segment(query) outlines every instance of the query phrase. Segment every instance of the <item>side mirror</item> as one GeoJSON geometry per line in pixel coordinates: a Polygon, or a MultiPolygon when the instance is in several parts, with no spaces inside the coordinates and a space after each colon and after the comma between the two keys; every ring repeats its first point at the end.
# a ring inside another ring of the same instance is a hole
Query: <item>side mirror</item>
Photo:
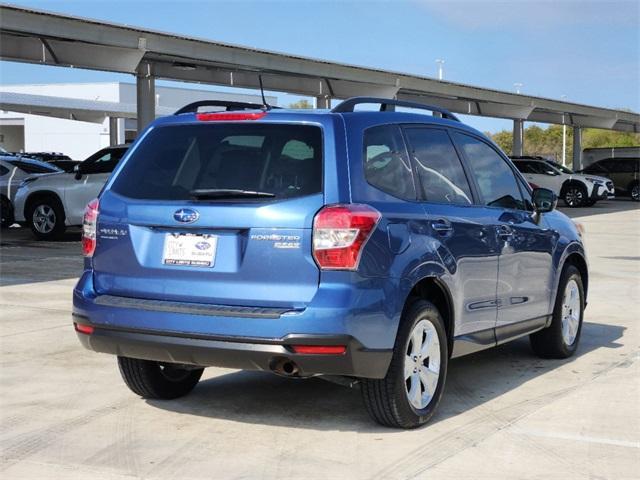
{"type": "Polygon", "coordinates": [[[557,204],[558,199],[556,194],[551,190],[544,188],[534,188],[532,195],[532,199],[534,207],[536,213],[544,213],[549,212],[555,209],[557,204]]]}
{"type": "Polygon", "coordinates": [[[79,181],[82,177],[82,171],[81,166],[82,165],[78,164],[73,167],[73,171],[75,175],[75,179],[79,181]]]}

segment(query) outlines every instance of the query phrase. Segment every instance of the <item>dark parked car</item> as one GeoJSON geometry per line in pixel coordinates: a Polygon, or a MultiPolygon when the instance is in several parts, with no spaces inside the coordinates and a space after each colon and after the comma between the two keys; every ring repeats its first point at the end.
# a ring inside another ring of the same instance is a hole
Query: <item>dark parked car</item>
{"type": "Polygon", "coordinates": [[[84,271],[73,292],[73,321],[80,340],[87,349],[117,355],[121,376],[132,391],[145,398],[173,399],[192,391],[207,366],[263,370],[290,377],[345,376],[360,385],[365,406],[374,420],[390,427],[414,428],[431,418],[443,393],[449,360],[527,335],[536,354],[549,358],[567,358],[577,351],[588,287],[588,271],[581,233],[575,223],[555,208],[557,197],[549,189],[532,189],[498,146],[444,109],[394,100],[353,98],[328,111],[274,110],[251,104],[231,104],[236,111],[202,113],[189,105],[173,116],[157,119],[137,140],[96,199],[86,207],[83,226],[84,271]],[[360,104],[375,104],[379,111],[355,111],[360,104]],[[392,111],[397,106],[413,108],[415,113],[392,111]]]}
{"type": "Polygon", "coordinates": [[[579,173],[598,175],[606,177],[613,181],[617,194],[631,197],[635,201],[640,201],[640,158],[609,158],[595,162],[579,172],[579,173]]]}
{"type": "Polygon", "coordinates": [[[58,152],[26,152],[20,155],[27,157],[32,158],[45,162],[50,163],[63,170],[68,172],[73,171],[74,166],[80,162],[73,160],[68,156],[58,152]]]}

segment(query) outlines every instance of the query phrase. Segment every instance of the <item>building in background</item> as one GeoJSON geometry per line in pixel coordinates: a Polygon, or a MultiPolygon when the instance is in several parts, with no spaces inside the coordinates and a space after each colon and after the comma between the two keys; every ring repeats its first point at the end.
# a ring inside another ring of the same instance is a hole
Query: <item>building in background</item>
{"type": "MultiPolygon", "coordinates": [[[[10,152],[33,152],[50,151],[63,153],[74,159],[81,160],[98,150],[110,144],[110,117],[99,117],[93,122],[51,116],[45,105],[27,106],[23,110],[31,113],[0,111],[0,146],[10,152]]],[[[42,96],[51,98],[53,103],[59,103],[65,99],[80,99],[98,105],[102,102],[116,103],[132,107],[130,111],[135,111],[136,97],[136,84],[119,82],[107,83],[79,83],[16,85],[4,85],[0,88],[1,92],[30,95],[42,100],[42,96]]],[[[263,103],[259,95],[242,94],[183,88],[156,86],[156,103],[158,112],[164,114],[174,111],[191,102],[208,99],[263,103]]],[[[117,129],[116,143],[131,142],[137,134],[135,118],[118,118],[113,122],[117,129]]],[[[277,98],[267,96],[267,101],[273,105],[277,105],[277,98]]]]}

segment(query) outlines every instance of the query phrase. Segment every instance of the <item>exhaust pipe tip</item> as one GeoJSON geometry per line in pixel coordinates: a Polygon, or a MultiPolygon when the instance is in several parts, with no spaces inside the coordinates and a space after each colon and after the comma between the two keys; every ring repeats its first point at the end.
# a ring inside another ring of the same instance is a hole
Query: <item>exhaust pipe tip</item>
{"type": "Polygon", "coordinates": [[[287,358],[275,358],[271,363],[271,370],[275,373],[282,376],[289,377],[295,377],[299,375],[300,370],[296,363],[291,360],[287,358]]]}

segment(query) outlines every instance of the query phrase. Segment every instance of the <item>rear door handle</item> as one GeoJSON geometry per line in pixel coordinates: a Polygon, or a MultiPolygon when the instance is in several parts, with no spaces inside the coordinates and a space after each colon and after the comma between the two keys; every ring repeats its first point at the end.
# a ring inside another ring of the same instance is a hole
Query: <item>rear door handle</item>
{"type": "Polygon", "coordinates": [[[445,219],[438,219],[431,222],[431,225],[434,230],[439,233],[442,234],[450,233],[453,229],[453,227],[450,221],[445,219]]]}
{"type": "Polygon", "coordinates": [[[513,229],[510,227],[506,225],[499,225],[497,228],[497,232],[499,237],[505,240],[506,240],[510,239],[513,235],[513,229]]]}

